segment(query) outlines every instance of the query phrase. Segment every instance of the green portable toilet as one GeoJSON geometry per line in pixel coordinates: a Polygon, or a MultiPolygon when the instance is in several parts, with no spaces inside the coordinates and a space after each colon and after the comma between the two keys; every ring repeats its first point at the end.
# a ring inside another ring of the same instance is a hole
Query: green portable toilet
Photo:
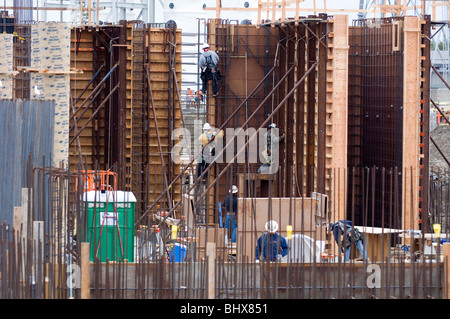
{"type": "Polygon", "coordinates": [[[87,220],[86,231],[87,240],[90,244],[90,260],[93,261],[96,256],[102,263],[107,259],[111,261],[123,261],[134,262],[134,238],[135,232],[134,228],[135,218],[135,208],[136,198],[132,192],[118,191],[90,191],[84,193],[83,201],[87,207],[87,220]]]}

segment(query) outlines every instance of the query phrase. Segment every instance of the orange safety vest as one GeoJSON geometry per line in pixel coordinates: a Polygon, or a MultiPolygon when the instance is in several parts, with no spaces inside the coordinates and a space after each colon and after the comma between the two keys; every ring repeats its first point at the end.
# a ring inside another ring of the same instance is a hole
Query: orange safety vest
{"type": "Polygon", "coordinates": [[[197,100],[198,101],[202,101],[202,94],[201,96],[200,91],[197,91],[195,95],[195,96],[197,100]]]}

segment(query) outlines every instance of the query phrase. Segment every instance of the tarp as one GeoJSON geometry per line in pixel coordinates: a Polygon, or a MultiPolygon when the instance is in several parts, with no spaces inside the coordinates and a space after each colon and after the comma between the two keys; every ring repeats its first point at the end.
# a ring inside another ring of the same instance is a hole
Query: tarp
{"type": "Polygon", "coordinates": [[[288,262],[298,262],[311,263],[315,261],[320,263],[321,259],[321,254],[323,251],[324,245],[324,241],[316,241],[312,238],[308,236],[300,234],[294,234],[289,242],[288,262]]]}

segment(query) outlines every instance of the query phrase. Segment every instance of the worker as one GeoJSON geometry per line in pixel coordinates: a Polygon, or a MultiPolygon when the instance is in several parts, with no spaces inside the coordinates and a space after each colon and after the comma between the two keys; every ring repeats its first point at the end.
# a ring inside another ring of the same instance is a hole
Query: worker
{"type": "Polygon", "coordinates": [[[232,185],[231,189],[229,191],[230,194],[224,199],[222,207],[227,211],[226,218],[225,227],[228,231],[228,237],[233,243],[236,242],[237,222],[236,223],[237,211],[237,197],[238,189],[236,185],[232,185]]]}
{"type": "MultiPolygon", "coordinates": [[[[197,176],[200,177],[203,172],[207,169],[209,165],[212,161],[215,155],[216,144],[215,140],[210,143],[215,133],[212,129],[211,125],[208,123],[203,124],[203,133],[199,136],[199,140],[202,146],[206,146],[202,153],[201,158],[197,165],[197,176]]],[[[217,133],[215,138],[222,138],[224,134],[222,130],[217,133]]],[[[205,181],[208,175],[208,172],[206,172],[202,179],[205,181]]]]}
{"type": "Polygon", "coordinates": [[[196,91],[195,96],[195,100],[196,104],[200,104],[200,102],[203,102],[203,95],[201,94],[201,90],[197,90],[199,91],[196,91]]]}
{"type": "Polygon", "coordinates": [[[269,261],[280,261],[283,257],[287,256],[288,250],[288,245],[286,240],[281,234],[277,233],[278,228],[278,224],[275,220],[271,220],[265,223],[265,231],[258,239],[255,252],[256,262],[258,262],[262,259],[269,261]]]}
{"type": "Polygon", "coordinates": [[[342,235],[341,246],[341,251],[344,252],[344,258],[347,263],[350,258],[350,253],[352,244],[355,244],[359,251],[363,260],[369,261],[367,252],[364,248],[362,241],[362,236],[357,228],[352,228],[352,222],[348,220],[339,220],[339,223],[330,223],[326,226],[328,231],[332,231],[336,242],[339,246],[339,241],[342,235]]]}
{"type": "Polygon", "coordinates": [[[264,139],[265,147],[262,153],[263,156],[262,159],[263,164],[259,167],[257,172],[260,174],[271,174],[275,173],[278,169],[278,150],[280,142],[284,141],[284,135],[280,136],[278,134],[278,130],[275,123],[273,123],[268,126],[266,133],[264,135],[264,139]]]}
{"type": "Polygon", "coordinates": [[[217,65],[218,67],[219,58],[215,51],[211,51],[208,43],[204,43],[202,47],[203,51],[204,51],[200,57],[199,62],[199,66],[201,70],[202,89],[199,94],[206,95],[208,82],[210,80],[212,80],[212,86],[213,96],[218,96],[218,80],[217,76],[218,74],[218,70],[217,65]]]}
{"type": "Polygon", "coordinates": [[[194,95],[191,89],[189,88],[187,88],[186,101],[187,104],[190,105],[194,103],[195,102],[194,95]]]}

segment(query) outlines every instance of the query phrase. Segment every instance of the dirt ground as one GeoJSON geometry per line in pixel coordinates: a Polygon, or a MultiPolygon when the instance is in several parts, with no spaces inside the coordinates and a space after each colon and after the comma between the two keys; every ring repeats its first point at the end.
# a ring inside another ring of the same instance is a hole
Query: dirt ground
{"type": "MultiPolygon", "coordinates": [[[[450,163],[450,125],[440,125],[435,129],[431,132],[431,136],[434,141],[450,163]]],[[[448,164],[442,156],[431,140],[430,141],[430,169],[433,170],[439,169],[442,170],[449,170],[450,168],[448,164]]]]}

